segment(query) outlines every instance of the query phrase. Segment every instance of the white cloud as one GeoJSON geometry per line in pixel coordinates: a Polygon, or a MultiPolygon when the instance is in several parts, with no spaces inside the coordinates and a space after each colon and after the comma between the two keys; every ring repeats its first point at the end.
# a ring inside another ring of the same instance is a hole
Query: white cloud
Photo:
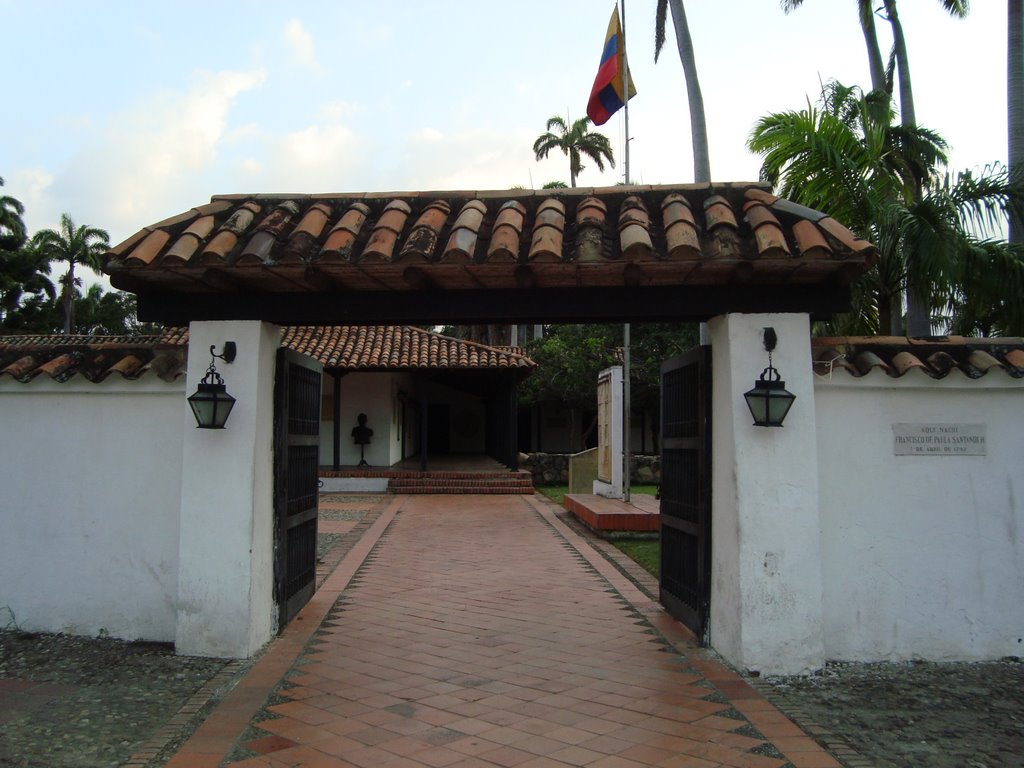
{"type": "Polygon", "coordinates": [[[315,45],[312,36],[300,20],[291,18],[286,24],[282,34],[283,38],[292,51],[293,58],[300,65],[318,73],[322,70],[316,58],[315,45]]]}
{"type": "Polygon", "coordinates": [[[235,192],[241,187],[247,191],[273,193],[296,192],[306,193],[343,191],[352,180],[355,168],[367,164],[369,154],[365,141],[342,121],[325,121],[310,124],[300,129],[277,135],[263,134],[244,156],[240,156],[233,166],[235,192]]]}
{"type": "Polygon", "coordinates": [[[431,127],[425,127],[413,135],[413,141],[417,142],[432,143],[436,143],[444,140],[444,134],[440,131],[431,127]]]}
{"type": "Polygon", "coordinates": [[[530,170],[534,164],[526,136],[518,133],[505,134],[495,131],[468,131],[447,135],[439,134],[430,144],[429,150],[423,151],[421,131],[409,141],[398,166],[393,169],[397,177],[384,185],[413,189],[505,189],[517,184],[528,185],[530,181],[530,170]]]}
{"type": "Polygon", "coordinates": [[[261,87],[267,75],[263,69],[245,71],[199,72],[196,83],[186,92],[164,92],[146,100],[125,113],[113,116],[101,130],[102,139],[85,145],[40,193],[40,211],[55,222],[61,211],[52,210],[51,196],[82,222],[108,229],[115,243],[144,226],[202,202],[211,193],[204,188],[196,199],[195,187],[218,159],[218,152],[229,134],[229,115],[239,95],[261,87]]]}
{"type": "Polygon", "coordinates": [[[322,105],[319,110],[320,116],[326,120],[335,122],[359,113],[365,112],[365,107],[361,104],[339,100],[332,100],[322,105]]]}

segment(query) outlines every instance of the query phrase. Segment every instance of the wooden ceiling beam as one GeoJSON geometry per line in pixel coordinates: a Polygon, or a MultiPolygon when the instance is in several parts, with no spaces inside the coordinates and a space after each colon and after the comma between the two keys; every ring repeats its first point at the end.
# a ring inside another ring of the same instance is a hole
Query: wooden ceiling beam
{"type": "Polygon", "coordinates": [[[148,292],[138,294],[138,314],[142,321],[181,324],[193,320],[264,320],[284,325],[312,324],[337,325],[492,323],[667,322],[695,322],[728,313],[801,312],[821,319],[850,309],[850,289],[848,285],[756,285],[738,283],[726,286],[630,286],[595,288],[577,288],[392,291],[351,291],[311,293],[277,293],[255,292],[213,294],[148,292]]]}

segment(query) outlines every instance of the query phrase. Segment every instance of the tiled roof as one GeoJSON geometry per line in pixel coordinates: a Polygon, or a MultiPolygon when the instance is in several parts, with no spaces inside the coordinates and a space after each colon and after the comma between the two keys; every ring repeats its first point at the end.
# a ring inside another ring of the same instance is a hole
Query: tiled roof
{"type": "Polygon", "coordinates": [[[532,369],[536,364],[520,352],[452,338],[411,326],[299,326],[283,328],[281,344],[318,360],[326,367],[350,370],[443,369],[532,369]]]}
{"type": "MultiPolygon", "coordinates": [[[[518,369],[521,374],[529,373],[536,364],[520,352],[509,348],[496,348],[456,339],[409,326],[303,326],[282,329],[282,344],[319,360],[326,367],[350,370],[449,369],[518,369]]],[[[84,336],[42,335],[0,336],[0,377],[9,376],[17,381],[28,382],[43,373],[62,383],[79,374],[91,381],[99,383],[115,372],[127,379],[136,379],[151,371],[166,381],[172,381],[186,372],[188,328],[168,328],[158,336],[84,336]]]]}
{"type": "Polygon", "coordinates": [[[447,289],[485,289],[695,285],[848,283],[871,266],[877,254],[874,247],[825,214],[774,196],[761,183],[613,187],[597,189],[299,195],[227,195],[141,230],[109,251],[106,269],[117,287],[140,292],[195,293],[251,291],[275,293],[447,289]]]}
{"type": "Polygon", "coordinates": [[[141,336],[22,335],[18,336],[0,336],[0,377],[7,376],[25,383],[44,373],[56,381],[63,382],[79,374],[91,381],[99,383],[115,372],[125,379],[137,379],[150,371],[166,381],[172,381],[185,373],[187,329],[172,328],[159,335],[141,336]]]}
{"type": "Polygon", "coordinates": [[[918,370],[933,378],[942,379],[955,369],[970,379],[978,379],[993,371],[1001,371],[1014,378],[1024,378],[1024,338],[984,338],[942,337],[931,339],[899,337],[835,337],[811,339],[815,373],[826,377],[842,370],[855,377],[862,377],[878,369],[890,377],[899,378],[909,371],[918,370]]]}

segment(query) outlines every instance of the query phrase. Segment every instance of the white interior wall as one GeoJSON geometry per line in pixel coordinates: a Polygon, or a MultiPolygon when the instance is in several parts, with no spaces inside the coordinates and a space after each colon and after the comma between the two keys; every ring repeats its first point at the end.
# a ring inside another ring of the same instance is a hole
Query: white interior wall
{"type": "Polygon", "coordinates": [[[828,658],[841,660],[986,659],[1024,655],[1024,480],[1024,382],[995,370],[979,380],[969,380],[956,370],[940,381],[914,370],[895,380],[877,370],[860,379],[838,371],[830,377],[816,377],[815,388],[822,541],[825,646],[828,658]],[[942,423],[985,424],[987,443],[986,456],[895,456],[893,425],[897,423],[942,423]]]}
{"type": "MultiPolygon", "coordinates": [[[[373,430],[372,442],[365,446],[365,459],[373,467],[387,467],[400,460],[401,445],[399,441],[398,422],[401,406],[397,399],[397,393],[402,384],[403,375],[384,372],[369,372],[365,373],[350,373],[341,379],[341,419],[340,466],[354,466],[360,462],[360,449],[353,441],[351,431],[357,424],[358,413],[367,414],[367,426],[373,430]]],[[[333,410],[323,413],[320,435],[320,452],[322,465],[330,464],[333,459],[333,410]]],[[[325,395],[333,390],[333,380],[325,374],[323,391],[325,395]]]]}
{"type": "Polygon", "coordinates": [[[175,637],[183,418],[191,418],[187,405],[184,376],[171,384],[149,373],[139,380],[127,381],[116,375],[96,384],[78,376],[62,384],[43,376],[25,384],[0,378],[0,460],[4,476],[0,523],[0,625],[13,618],[22,629],[85,635],[107,634],[117,638],[172,641],[175,637]]]}

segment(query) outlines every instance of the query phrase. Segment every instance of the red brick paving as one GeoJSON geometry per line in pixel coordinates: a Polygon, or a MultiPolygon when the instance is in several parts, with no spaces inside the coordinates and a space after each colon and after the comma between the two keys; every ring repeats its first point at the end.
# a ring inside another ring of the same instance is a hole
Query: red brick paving
{"type": "Polygon", "coordinates": [[[563,766],[695,768],[776,768],[786,765],[831,768],[841,765],[737,676],[687,642],[687,633],[552,513],[551,507],[534,496],[420,496],[395,498],[294,621],[169,763],[168,767],[218,765],[226,758],[251,722],[261,736],[242,745],[260,756],[229,763],[234,766],[522,767],[563,766]],[[288,700],[265,708],[271,719],[254,719],[283,677],[287,683],[277,691],[288,700]],[[764,755],[768,739],[785,759],[764,755]]]}

